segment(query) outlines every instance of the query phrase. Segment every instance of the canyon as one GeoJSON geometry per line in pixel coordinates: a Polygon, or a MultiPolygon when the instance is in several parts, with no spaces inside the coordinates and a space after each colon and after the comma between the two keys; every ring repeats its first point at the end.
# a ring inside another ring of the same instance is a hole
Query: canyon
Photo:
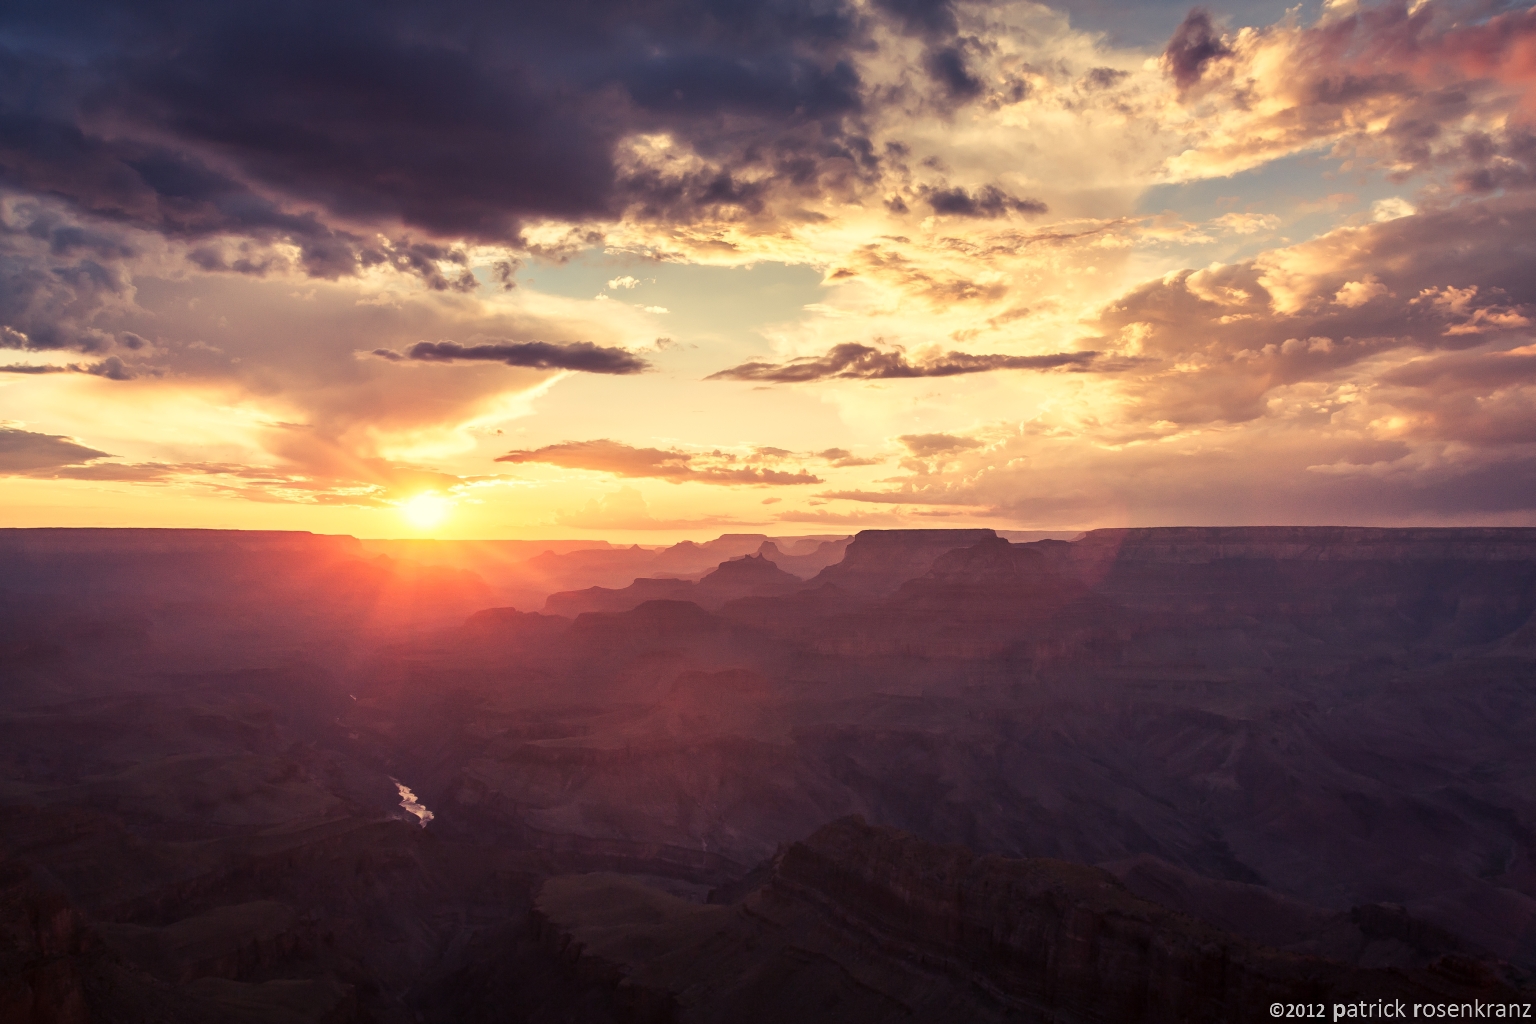
{"type": "Polygon", "coordinates": [[[660,549],[577,542],[379,542],[292,532],[0,529],[0,1019],[214,1021],[1235,1020],[1266,1016],[1270,1002],[1536,1000],[1536,530],[1515,528],[1186,527],[1109,530],[1034,539],[981,530],[866,531],[854,537],[740,535],[660,549]]]}

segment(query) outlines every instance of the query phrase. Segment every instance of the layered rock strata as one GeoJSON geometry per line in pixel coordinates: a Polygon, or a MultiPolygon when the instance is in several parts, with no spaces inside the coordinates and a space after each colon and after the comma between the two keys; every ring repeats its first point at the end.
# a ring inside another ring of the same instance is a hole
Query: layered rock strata
{"type": "Polygon", "coordinates": [[[1525,1004],[1536,992],[1518,989],[1496,964],[1448,953],[1420,971],[1370,969],[1266,947],[1141,899],[1103,870],[1059,861],[978,856],[963,847],[934,845],[851,816],[782,851],[765,886],[732,907],[695,906],[616,876],[593,875],[551,879],[540,893],[536,914],[543,940],[591,983],[609,985],[637,1021],[687,1021],[804,1019],[849,1021],[946,1020],[1217,1022],[1268,1018],[1273,1002],[1323,1004],[1367,1002],[1525,1004]],[[801,1001],[818,992],[824,1009],[806,1015],[801,1001]]]}

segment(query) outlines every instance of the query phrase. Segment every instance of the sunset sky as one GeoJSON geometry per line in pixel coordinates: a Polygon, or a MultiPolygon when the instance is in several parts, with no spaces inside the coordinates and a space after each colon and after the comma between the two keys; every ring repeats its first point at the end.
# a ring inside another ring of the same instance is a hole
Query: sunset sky
{"type": "Polygon", "coordinates": [[[314,530],[367,536],[596,537],[652,544],[729,532],[820,534],[899,525],[1047,529],[1189,524],[1536,524],[1536,7],[1489,1],[1184,4],[1079,0],[1058,5],[927,0],[633,0],[103,4],[21,0],[0,16],[0,526],[187,526],[314,530]]]}

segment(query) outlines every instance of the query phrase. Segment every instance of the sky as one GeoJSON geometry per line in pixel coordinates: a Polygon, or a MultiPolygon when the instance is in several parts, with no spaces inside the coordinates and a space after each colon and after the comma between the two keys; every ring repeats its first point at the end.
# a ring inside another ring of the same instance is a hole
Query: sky
{"type": "Polygon", "coordinates": [[[371,537],[588,537],[650,544],[736,532],[807,535],[904,526],[1060,530],[1182,524],[1536,525],[1536,7],[1494,0],[1185,4],[1076,0],[1057,5],[949,0],[641,0],[213,3],[16,0],[0,22],[0,526],[138,526],[297,529],[371,537]]]}

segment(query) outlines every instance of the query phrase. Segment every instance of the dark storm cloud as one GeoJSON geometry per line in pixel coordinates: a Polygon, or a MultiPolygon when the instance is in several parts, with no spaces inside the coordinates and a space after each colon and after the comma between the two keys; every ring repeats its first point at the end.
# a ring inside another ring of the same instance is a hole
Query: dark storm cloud
{"type": "Polygon", "coordinates": [[[1464,193],[1487,194],[1502,190],[1509,191],[1529,189],[1536,185],[1536,132],[1518,124],[1510,124],[1498,136],[1480,132],[1471,134],[1463,141],[1460,155],[1466,163],[1454,178],[1455,186],[1464,193]]]}
{"type": "Polygon", "coordinates": [[[723,111],[740,114],[771,116],[796,109],[813,118],[847,113],[860,107],[859,80],[850,63],[841,60],[825,68],[795,62],[778,56],[763,60],[723,56],[705,51],[637,63],[625,77],[629,95],[643,111],[694,114],[717,114],[723,111]]]}
{"type": "MultiPolygon", "coordinates": [[[[701,0],[587,0],[573,4],[441,2],[202,4],[66,0],[11,4],[0,40],[0,182],[16,190],[63,198],[79,210],[184,239],[230,235],[295,243],[310,274],[333,278],[370,263],[390,262],[448,288],[464,278],[431,276],[448,254],[374,243],[375,231],[514,243],[527,218],[612,218],[634,204],[673,216],[727,202],[750,203],[740,172],[755,167],[812,185],[822,162],[849,161],[869,172],[875,156],[850,119],[862,109],[861,84],[848,55],[867,44],[866,16],[845,0],[779,0],[753,5],[701,0]],[[664,131],[702,146],[717,172],[682,184],[631,176],[615,159],[615,141],[636,131],[664,131]]],[[[210,269],[261,270],[210,245],[193,257],[210,269]]],[[[917,4],[899,16],[944,27],[943,12],[917,4]]]]}
{"type": "Polygon", "coordinates": [[[557,96],[542,100],[522,73],[493,74],[496,55],[471,50],[470,24],[438,32],[398,4],[363,10],[353,5],[143,5],[111,12],[88,2],[29,9],[32,46],[3,53],[7,78],[52,87],[51,103],[12,103],[3,110],[4,171],[14,185],[71,197],[83,207],[178,235],[269,229],[305,241],[331,237],[312,215],[289,215],[258,191],[259,186],[354,220],[393,219],[444,234],[504,235],[517,213],[574,213],[590,209],[604,186],[604,150],[573,127],[557,96]],[[91,28],[111,22],[125,35],[119,42],[102,39],[91,28]],[[172,140],[159,145],[133,139],[154,131],[172,140]],[[239,169],[241,178],[214,167],[214,161],[239,169]],[[39,42],[63,59],[37,56],[39,42]],[[113,131],[95,130],[104,119],[113,131]]]}
{"type": "Polygon", "coordinates": [[[120,233],[91,228],[71,220],[58,211],[36,203],[18,203],[0,215],[0,236],[18,239],[25,238],[42,243],[48,255],[57,258],[77,258],[82,256],[105,262],[134,256],[137,252],[120,233]]]}
{"type": "MultiPolygon", "coordinates": [[[[81,127],[83,112],[64,109],[59,99],[45,105],[28,105],[37,89],[56,89],[64,96],[81,92],[81,84],[57,67],[40,67],[35,54],[7,49],[0,43],[0,75],[18,91],[0,91],[0,183],[31,194],[64,198],[84,213],[156,231],[169,237],[194,238],[220,233],[236,233],[261,238],[286,238],[300,247],[303,266],[316,276],[333,277],[352,269],[349,246],[355,237],[329,229],[312,213],[290,214],[243,182],[213,168],[195,153],[126,138],[102,138],[81,127]]],[[[82,106],[90,97],[78,96],[82,106]]]]}
{"type": "Polygon", "coordinates": [[[905,34],[925,40],[926,45],[922,60],[923,70],[951,104],[963,102],[981,96],[985,85],[970,69],[966,55],[967,44],[975,44],[975,39],[962,36],[953,0],[876,0],[874,7],[893,20],[897,28],[905,34]]]}
{"type": "Polygon", "coordinates": [[[20,364],[0,365],[0,373],[24,375],[43,375],[61,373],[83,373],[118,381],[134,380],[137,376],[118,356],[113,356],[94,364],[76,364],[54,365],[20,364]]]}
{"type": "Polygon", "coordinates": [[[378,348],[371,353],[390,361],[414,361],[443,363],[465,361],[498,362],[517,367],[571,370],[603,374],[635,374],[649,369],[649,363],[629,351],[619,348],[598,346],[588,342],[567,343],[491,341],[470,345],[444,341],[415,343],[403,352],[378,348]]]}
{"type": "Polygon", "coordinates": [[[1169,73],[1181,90],[1185,90],[1199,82],[1208,64],[1214,60],[1232,55],[1231,49],[1224,44],[1207,11],[1197,7],[1192,9],[1174,33],[1165,50],[1164,59],[1169,73]]]}
{"type": "Polygon", "coordinates": [[[950,37],[957,33],[957,21],[952,0],[875,0],[875,7],[896,17],[901,27],[908,33],[932,39],[950,37]]]}
{"type": "Polygon", "coordinates": [[[137,376],[118,356],[110,356],[97,363],[78,368],[80,372],[103,377],[110,380],[119,381],[133,380],[137,376]]]}
{"type": "Polygon", "coordinates": [[[1042,214],[1048,211],[1048,205],[1039,199],[1016,197],[993,185],[986,185],[971,191],[960,187],[922,189],[923,196],[935,213],[942,215],[991,219],[1013,212],[1034,215],[1042,214]]]}
{"type": "Polygon", "coordinates": [[[674,483],[695,482],[722,485],[783,485],[822,483],[821,479],[803,470],[792,473],[739,463],[735,457],[717,452],[707,456],[672,450],[633,447],[607,438],[582,442],[563,442],[538,449],[509,452],[495,461],[519,464],[540,463],[569,468],[608,473],[621,477],[662,479],[674,483]]]}
{"type": "Polygon", "coordinates": [[[1088,351],[1030,356],[953,352],[912,361],[902,349],[881,349],[856,343],[845,343],[833,347],[824,356],[799,358],[782,363],[749,362],[713,374],[705,379],[760,381],[775,383],[804,383],[832,379],[891,379],[925,377],[943,377],[1000,370],[1088,369],[1100,353],[1088,351]]]}
{"type": "Polygon", "coordinates": [[[968,99],[979,95],[983,88],[982,82],[971,73],[967,66],[963,52],[956,46],[933,48],[924,57],[924,68],[932,79],[941,85],[952,99],[968,99]]]}
{"type": "Polygon", "coordinates": [[[130,278],[123,264],[133,248],[111,233],[89,230],[60,216],[59,212],[33,202],[20,202],[0,211],[0,349],[66,350],[97,354],[113,347],[115,340],[111,334],[94,326],[91,321],[102,308],[125,299],[131,292],[130,278]]]}
{"type": "Polygon", "coordinates": [[[1130,72],[1102,66],[1090,69],[1084,80],[1088,87],[1095,89],[1105,89],[1113,87],[1129,76],[1130,72]]]}
{"type": "Polygon", "coordinates": [[[49,374],[71,372],[70,366],[51,365],[12,364],[0,366],[0,373],[27,375],[44,375],[49,374]]]}

